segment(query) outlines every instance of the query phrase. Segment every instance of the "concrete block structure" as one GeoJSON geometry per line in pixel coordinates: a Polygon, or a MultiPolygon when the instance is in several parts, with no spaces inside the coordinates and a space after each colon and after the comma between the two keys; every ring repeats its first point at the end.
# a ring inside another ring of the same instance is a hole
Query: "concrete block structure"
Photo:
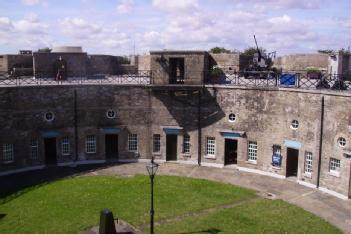
{"type": "Polygon", "coordinates": [[[26,170],[52,164],[59,165],[113,161],[124,162],[128,161],[147,160],[153,157],[160,161],[171,161],[208,166],[233,168],[276,177],[283,179],[289,177],[304,185],[317,188],[343,198],[351,198],[350,174],[351,170],[351,116],[349,112],[351,96],[350,91],[320,90],[305,90],[297,88],[271,87],[251,87],[221,84],[209,85],[203,82],[203,76],[210,64],[210,55],[203,51],[161,51],[151,53],[151,82],[147,84],[78,84],[14,87],[0,87],[0,174],[12,173],[17,170],[26,170]]]}
{"type": "Polygon", "coordinates": [[[293,54],[279,57],[274,60],[274,62],[273,66],[284,71],[305,71],[307,67],[314,67],[319,69],[322,71],[327,71],[328,69],[328,59],[329,55],[325,54],[317,53],[315,54],[293,54]]]}

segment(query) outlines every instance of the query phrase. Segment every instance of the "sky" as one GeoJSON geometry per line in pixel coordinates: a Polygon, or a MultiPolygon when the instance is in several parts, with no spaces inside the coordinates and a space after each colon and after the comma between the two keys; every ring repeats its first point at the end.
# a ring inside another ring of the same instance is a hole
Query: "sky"
{"type": "Polygon", "coordinates": [[[84,51],[93,54],[129,55],[136,54],[146,54],[151,50],[208,50],[213,47],[217,46],[232,50],[242,51],[249,47],[255,46],[253,35],[255,34],[260,47],[266,48],[268,52],[275,51],[280,55],[299,53],[313,53],[321,49],[330,49],[337,50],[341,48],[347,49],[351,44],[351,0],[0,0],[0,54],[16,54],[21,49],[38,50],[39,48],[59,46],[82,46],[84,51]]]}

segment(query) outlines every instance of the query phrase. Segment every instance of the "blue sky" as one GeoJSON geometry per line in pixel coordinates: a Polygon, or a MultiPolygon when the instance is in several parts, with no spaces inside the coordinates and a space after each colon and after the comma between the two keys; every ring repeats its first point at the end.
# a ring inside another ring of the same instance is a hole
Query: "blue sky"
{"type": "Polygon", "coordinates": [[[212,47],[219,46],[230,49],[243,50],[250,46],[254,46],[253,35],[255,33],[260,45],[270,51],[277,51],[278,55],[296,53],[315,52],[319,49],[333,49],[348,48],[351,43],[351,0],[195,0],[74,0],[0,0],[0,54],[9,53],[17,53],[19,49],[30,49],[35,50],[39,48],[66,45],[81,45],[84,51],[93,54],[112,54],[116,55],[143,54],[151,50],[176,49],[188,49],[207,50],[212,47]]]}

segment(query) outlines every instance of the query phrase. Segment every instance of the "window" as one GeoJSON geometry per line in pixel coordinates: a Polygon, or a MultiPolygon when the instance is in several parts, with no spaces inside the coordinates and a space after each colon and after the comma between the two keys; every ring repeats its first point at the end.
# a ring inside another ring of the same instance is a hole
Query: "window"
{"type": "Polygon", "coordinates": [[[154,134],[153,137],[153,152],[157,153],[160,152],[160,134],[154,134]]]}
{"type": "Polygon", "coordinates": [[[70,153],[70,142],[68,137],[63,137],[61,140],[61,149],[62,155],[69,155],[70,153]]]}
{"type": "Polygon", "coordinates": [[[113,110],[107,110],[106,114],[107,118],[108,118],[112,119],[116,117],[116,112],[113,110]]]}
{"type": "Polygon", "coordinates": [[[346,139],[344,137],[340,137],[340,139],[339,137],[337,141],[339,146],[343,148],[346,146],[346,139]]]}
{"type": "Polygon", "coordinates": [[[38,157],[38,140],[34,139],[31,139],[30,144],[30,158],[33,159],[37,159],[38,157]]]}
{"type": "Polygon", "coordinates": [[[86,153],[96,153],[96,139],[95,135],[88,135],[86,138],[86,153]]]}
{"type": "Polygon", "coordinates": [[[235,122],[236,118],[236,115],[234,113],[230,113],[232,114],[229,114],[228,118],[229,122],[235,122]]]}
{"type": "Polygon", "coordinates": [[[128,137],[128,149],[129,151],[133,151],[134,152],[138,150],[137,144],[138,146],[137,134],[129,134],[128,137]]]}
{"type": "Polygon", "coordinates": [[[312,172],[312,153],[310,152],[305,152],[305,161],[304,170],[305,174],[311,174],[312,172]]]}
{"type": "Polygon", "coordinates": [[[248,146],[248,161],[251,161],[256,162],[257,160],[257,142],[253,142],[249,141],[248,146]]]}
{"type": "Polygon", "coordinates": [[[55,117],[53,112],[46,112],[44,115],[44,119],[49,122],[53,121],[55,117]]]}
{"type": "Polygon", "coordinates": [[[7,163],[12,162],[14,161],[14,157],[13,144],[3,144],[3,162],[7,163]]]}
{"type": "Polygon", "coordinates": [[[211,156],[215,156],[215,137],[207,137],[206,153],[207,155],[211,156]]]}
{"type": "Polygon", "coordinates": [[[296,120],[294,120],[291,122],[291,126],[290,127],[295,130],[298,129],[299,126],[299,122],[296,120]]]}
{"type": "Polygon", "coordinates": [[[330,173],[338,176],[340,172],[340,160],[334,158],[330,158],[330,163],[329,167],[330,173]]]}
{"type": "Polygon", "coordinates": [[[189,154],[190,152],[190,136],[188,135],[184,135],[183,138],[183,153],[189,154]]]}

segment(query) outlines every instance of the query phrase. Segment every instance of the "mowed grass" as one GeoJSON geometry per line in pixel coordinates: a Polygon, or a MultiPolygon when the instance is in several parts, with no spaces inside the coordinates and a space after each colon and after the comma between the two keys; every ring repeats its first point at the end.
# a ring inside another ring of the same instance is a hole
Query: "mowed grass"
{"type": "MultiPolygon", "coordinates": [[[[27,190],[13,199],[5,199],[0,206],[0,214],[6,215],[0,221],[0,233],[77,233],[81,230],[86,230],[93,226],[98,225],[100,212],[104,207],[112,210],[115,216],[137,226],[149,223],[150,195],[150,179],[146,176],[139,175],[131,177],[99,176],[86,176],[60,180],[27,190]]],[[[203,213],[175,221],[174,223],[157,226],[156,233],[233,233],[238,232],[259,233],[263,232],[270,233],[294,233],[298,232],[313,233],[336,233],[341,232],[323,220],[297,207],[281,201],[273,201],[260,199],[256,200],[248,200],[256,196],[254,191],[226,184],[211,181],[179,177],[163,176],[157,176],[155,180],[155,222],[160,221],[187,213],[195,213],[204,209],[245,201],[236,207],[224,209],[220,208],[210,213],[203,213]]]]}
{"type": "Polygon", "coordinates": [[[225,234],[240,233],[314,233],[318,234],[337,233],[343,233],[338,229],[316,216],[300,208],[280,200],[272,200],[260,199],[233,208],[225,209],[199,217],[195,217],[165,225],[160,226],[156,226],[155,233],[193,233],[225,234]]]}
{"type": "MultiPolygon", "coordinates": [[[[10,201],[0,205],[0,214],[6,214],[4,218],[0,219],[0,233],[76,233],[80,230],[86,229],[98,224],[100,212],[104,207],[112,210],[115,217],[121,218],[134,225],[138,225],[149,222],[150,196],[150,177],[138,175],[133,177],[117,177],[109,176],[79,177],[61,180],[35,188],[10,201]]],[[[216,182],[179,177],[157,176],[155,180],[155,220],[162,218],[172,217],[180,214],[229,203],[255,196],[254,192],[250,190],[216,182]]]]}

